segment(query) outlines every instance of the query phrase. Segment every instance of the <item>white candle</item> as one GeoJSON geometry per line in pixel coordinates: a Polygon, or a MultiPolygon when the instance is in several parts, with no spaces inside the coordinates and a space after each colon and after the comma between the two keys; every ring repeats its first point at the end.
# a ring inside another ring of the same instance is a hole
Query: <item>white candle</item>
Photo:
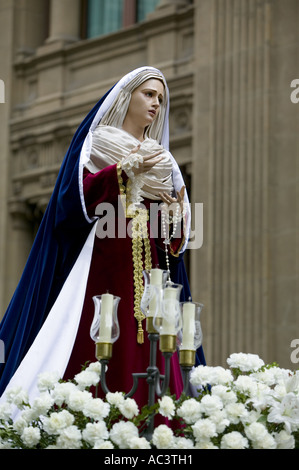
{"type": "MultiPolygon", "coordinates": [[[[160,269],[155,268],[157,269],[151,269],[151,271],[150,284],[154,286],[162,286],[162,275],[163,271],[160,269]]],[[[154,290],[153,298],[150,300],[149,307],[149,311],[148,316],[152,318],[155,314],[157,302],[157,292],[154,290]]]]}
{"type": "Polygon", "coordinates": [[[163,318],[162,329],[161,334],[166,335],[176,335],[175,328],[175,323],[176,301],[177,291],[175,288],[167,287],[164,291],[164,307],[163,318]]]}
{"type": "Polygon", "coordinates": [[[112,323],[113,309],[113,295],[107,293],[101,296],[101,312],[100,319],[99,338],[99,342],[111,342],[112,323]]]}
{"type": "Polygon", "coordinates": [[[161,269],[155,268],[156,269],[151,269],[151,271],[150,284],[155,285],[162,285],[162,276],[163,272],[161,269]]]}
{"type": "Polygon", "coordinates": [[[195,323],[195,304],[191,302],[186,302],[183,306],[183,330],[182,349],[187,350],[194,350],[194,345],[195,323]]]}

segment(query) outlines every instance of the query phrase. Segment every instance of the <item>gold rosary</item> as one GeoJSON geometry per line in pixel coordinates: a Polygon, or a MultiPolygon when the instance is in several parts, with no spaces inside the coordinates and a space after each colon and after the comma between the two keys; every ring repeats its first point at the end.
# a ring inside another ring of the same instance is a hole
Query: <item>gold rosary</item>
{"type": "Polygon", "coordinates": [[[149,219],[148,210],[144,208],[139,208],[136,210],[130,212],[128,201],[130,198],[130,180],[128,180],[127,191],[123,183],[121,175],[122,170],[120,161],[117,165],[117,175],[122,203],[126,217],[132,218],[132,246],[133,268],[134,292],[134,316],[138,322],[137,341],[141,345],[144,341],[144,333],[142,325],[142,321],[146,318],[141,310],[140,306],[144,288],[143,283],[143,252],[144,254],[144,269],[149,270],[152,268],[152,264],[150,242],[148,235],[147,222],[149,219]]]}

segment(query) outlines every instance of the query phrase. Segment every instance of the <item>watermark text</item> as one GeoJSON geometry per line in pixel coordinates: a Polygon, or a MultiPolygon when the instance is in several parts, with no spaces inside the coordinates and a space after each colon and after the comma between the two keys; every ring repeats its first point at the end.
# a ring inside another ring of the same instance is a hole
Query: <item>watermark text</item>
{"type": "Polygon", "coordinates": [[[299,102],[299,79],[293,79],[291,83],[291,88],[295,88],[291,93],[290,98],[292,102],[293,103],[295,104],[299,102]]]}
{"type": "Polygon", "coordinates": [[[297,339],[293,339],[291,342],[290,346],[293,350],[291,353],[290,358],[291,362],[295,364],[299,363],[299,338],[297,339]]]}
{"type": "Polygon", "coordinates": [[[5,103],[5,85],[3,80],[1,78],[0,80],[0,103],[5,103]]]}
{"type": "Polygon", "coordinates": [[[3,340],[0,340],[0,364],[3,363],[5,363],[5,345],[3,340]]]}
{"type": "MultiPolygon", "coordinates": [[[[149,218],[150,234],[144,233],[144,237],[156,238],[163,237],[169,238],[169,221],[172,228],[171,239],[183,238],[188,239],[188,249],[196,249],[201,248],[203,241],[203,203],[190,204],[184,203],[183,214],[177,210],[179,203],[174,203],[168,206],[165,214],[165,203],[150,203],[149,218]],[[192,220],[192,227],[189,227],[190,216],[192,220]],[[167,223],[163,223],[166,219],[167,223]],[[179,217],[176,216],[179,212],[179,217]]],[[[124,238],[133,236],[132,224],[132,220],[128,221],[123,210],[124,199],[118,196],[118,203],[115,207],[112,203],[105,202],[98,204],[95,210],[95,214],[98,218],[96,232],[96,236],[101,239],[108,238],[124,238]]],[[[138,209],[147,209],[143,204],[138,204],[138,209]]]]}

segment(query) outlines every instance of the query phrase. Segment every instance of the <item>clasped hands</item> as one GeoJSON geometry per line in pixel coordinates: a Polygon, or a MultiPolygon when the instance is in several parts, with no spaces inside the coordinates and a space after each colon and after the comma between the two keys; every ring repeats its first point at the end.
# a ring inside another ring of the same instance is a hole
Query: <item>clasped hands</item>
{"type": "MultiPolygon", "coordinates": [[[[140,144],[131,151],[129,155],[124,161],[126,162],[123,168],[125,170],[129,177],[138,175],[149,171],[164,158],[160,154],[164,151],[162,149],[152,154],[143,157],[137,156],[137,153],[140,147],[140,144]],[[135,154],[136,158],[129,158],[134,156],[135,154]]],[[[180,205],[181,215],[183,212],[183,206],[184,200],[185,186],[183,186],[180,191],[177,192],[177,198],[171,197],[168,193],[164,191],[158,193],[162,201],[169,206],[175,203],[179,203],[180,205]]]]}

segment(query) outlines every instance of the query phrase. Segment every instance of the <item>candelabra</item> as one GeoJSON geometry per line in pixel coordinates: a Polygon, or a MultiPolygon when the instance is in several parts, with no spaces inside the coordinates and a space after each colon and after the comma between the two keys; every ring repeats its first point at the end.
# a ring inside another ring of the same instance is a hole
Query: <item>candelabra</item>
{"type": "MultiPolygon", "coordinates": [[[[131,390],[125,394],[126,398],[134,395],[138,388],[139,380],[144,378],[148,385],[148,407],[154,406],[156,399],[164,396],[168,389],[170,378],[170,363],[172,355],[178,350],[183,382],[183,393],[188,393],[190,371],[194,365],[196,349],[202,344],[202,334],[200,322],[200,315],[203,305],[189,301],[180,303],[180,297],[182,286],[169,281],[167,272],[159,269],[144,271],[144,290],[140,307],[146,318],[146,329],[150,345],[150,357],[149,364],[145,372],[133,373],[133,384],[131,390]],[[162,375],[157,366],[157,347],[158,343],[165,360],[165,371],[162,375]]],[[[117,311],[120,298],[108,293],[93,297],[95,308],[94,318],[91,327],[90,334],[96,345],[96,357],[101,363],[101,372],[100,383],[103,391],[106,395],[109,391],[106,379],[106,370],[112,355],[113,344],[118,338],[120,333],[117,315],[117,311]]],[[[147,427],[143,436],[150,440],[154,429],[154,414],[149,418],[147,427]]]]}

